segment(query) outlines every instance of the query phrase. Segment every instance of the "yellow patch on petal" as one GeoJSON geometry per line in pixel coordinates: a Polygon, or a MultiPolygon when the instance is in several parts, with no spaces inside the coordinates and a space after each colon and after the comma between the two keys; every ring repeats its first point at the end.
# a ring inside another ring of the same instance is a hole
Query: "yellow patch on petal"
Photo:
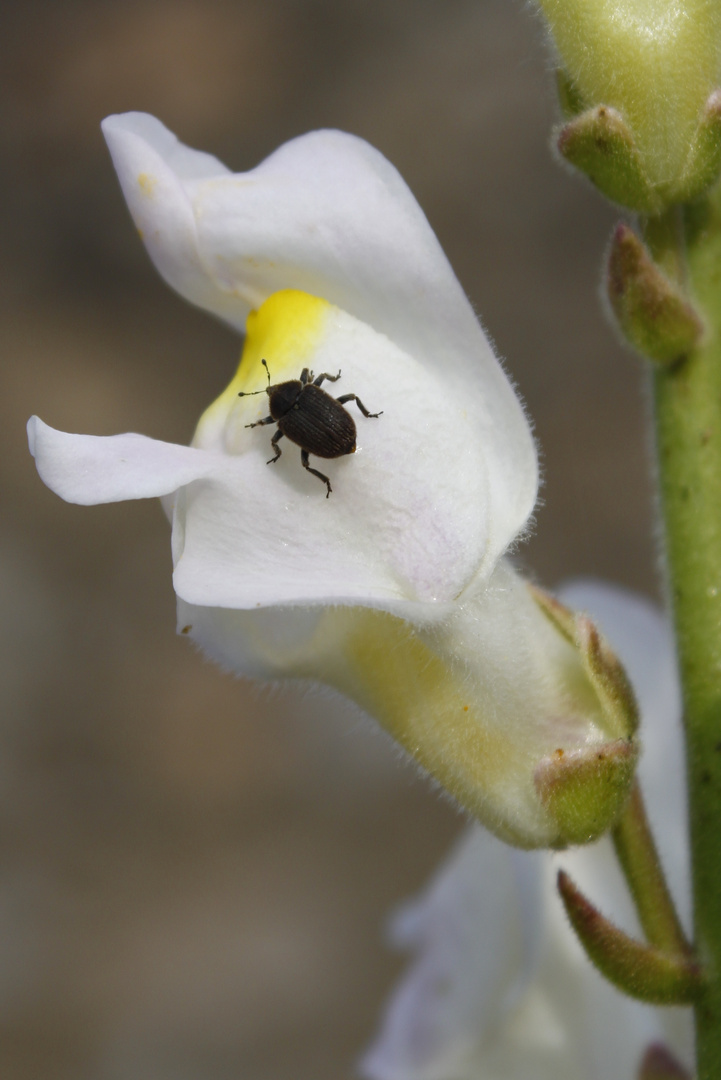
{"type": "Polygon", "coordinates": [[[225,420],[230,412],[238,403],[238,394],[264,390],[268,384],[268,379],[261,361],[266,360],[273,384],[300,377],[303,367],[310,367],[325,330],[326,320],[331,305],[325,300],[297,290],[282,290],[271,295],[260,307],[249,314],[246,325],[246,339],[237,372],[226,390],[210,405],[201,418],[193,441],[195,445],[202,444],[207,431],[225,420]]]}
{"type": "Polygon", "coordinates": [[[153,176],[145,173],[138,175],[138,185],[142,193],[147,197],[152,197],[155,188],[157,184],[157,179],[153,176]]]}
{"type": "MultiPolygon", "coordinates": [[[[475,702],[469,705],[464,678],[404,621],[387,613],[367,608],[336,608],[318,627],[313,643],[314,664],[319,654],[324,656],[324,680],[340,690],[378,720],[397,742],[464,807],[502,838],[524,848],[555,841],[553,827],[541,822],[538,827],[540,838],[530,836],[511,821],[502,821],[494,805],[494,790],[513,782],[518,770],[518,751],[504,731],[489,723],[475,702]]],[[[315,678],[313,663],[305,667],[302,662],[295,665],[293,673],[303,677],[315,678]]],[[[538,802],[529,782],[529,798],[538,802]]],[[[544,817],[540,803],[535,816],[544,817]]]]}
{"type": "Polygon", "coordinates": [[[504,704],[491,682],[475,682],[464,661],[448,652],[448,642],[389,613],[369,608],[339,606],[328,610],[295,658],[284,656],[285,672],[313,680],[322,669],[322,679],[359,704],[461,805],[501,839],[521,848],[559,847],[595,839],[613,823],[628,794],[638,749],[631,739],[606,740],[594,719],[599,705],[591,700],[589,714],[583,715],[587,687],[573,687],[574,674],[582,675],[573,645],[561,639],[561,652],[571,662],[556,669],[560,681],[555,701],[530,704],[527,730],[509,731],[507,710],[519,703],[504,704]],[[560,712],[565,705],[564,682],[581,710],[566,717],[560,712]],[[591,785],[593,798],[582,801],[583,783],[591,785]]]}

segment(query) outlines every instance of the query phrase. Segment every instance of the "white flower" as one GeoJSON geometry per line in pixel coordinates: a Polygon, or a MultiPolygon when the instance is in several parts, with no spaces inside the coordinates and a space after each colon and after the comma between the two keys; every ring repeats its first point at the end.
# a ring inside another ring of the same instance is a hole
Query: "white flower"
{"type": "MultiPolygon", "coordinates": [[[[180,628],[218,660],[240,674],[261,678],[298,677],[330,683],[359,702],[467,807],[503,836],[526,846],[563,842],[563,833],[550,802],[537,791],[537,770],[559,753],[572,762],[611,740],[623,741],[630,732],[613,727],[587,678],[577,651],[548,621],[502,556],[525,528],[538,491],[535,447],[524,413],[422,212],[393,166],[364,142],[341,132],[315,132],[287,143],[251,172],[234,176],[216,159],[183,146],[159,121],[142,113],[106,119],[103,128],[132,216],[159,271],[182,295],[247,332],[241,365],[229,387],[201,418],[191,447],[171,445],[136,434],[99,437],[58,433],[34,417],[29,424],[30,444],[42,479],[64,499],[84,504],[161,495],[172,518],[174,573],[180,628]],[[264,358],[274,384],[299,377],[303,368],[342,377],[323,386],[336,396],[355,393],[378,418],[367,418],[348,401],[357,426],[357,452],[328,461],[310,459],[333,483],[329,499],[323,482],[302,468],[299,448],[282,439],[282,456],[271,465],[273,426],[249,427],[268,414],[264,358]]],[[[594,818],[589,835],[606,826],[594,818]]]]}
{"type": "MultiPolygon", "coordinates": [[[[643,937],[609,840],[558,855],[513,851],[477,827],[468,831],[421,898],[401,911],[392,924],[393,940],[417,955],[389,1004],[380,1035],[363,1060],[360,1072],[370,1080],[634,1080],[644,1052],[652,1042],[665,1042],[687,1065],[693,1060],[690,1009],[650,1007],[623,997],[594,970],[570,927],[555,888],[557,870],[563,866],[599,909],[634,935],[643,937]]],[[[690,883],[680,698],[669,626],[648,603],[617,589],[581,583],[566,590],[565,600],[592,613],[617,643],[641,702],[645,736],[639,774],[664,867],[686,927],[690,926],[690,883]]]]}
{"type": "Polygon", "coordinates": [[[315,132],[284,145],[253,171],[235,176],[209,155],[184,147],[157,119],[140,113],[108,118],[102,125],[134,220],[159,271],[182,295],[245,331],[248,315],[273,298],[255,319],[241,373],[201,420],[192,450],[124,436],[100,444],[89,440],[72,444],[44,433],[37,446],[50,483],[66,484],[65,497],[86,503],[169,494],[198,481],[184,511],[185,544],[176,554],[176,591],[189,603],[245,609],[267,604],[354,602],[408,614],[409,605],[421,605],[423,618],[437,618],[439,608],[455,601],[478,575],[488,579],[500,555],[524,528],[537,496],[536,452],[524,413],[420,208],[394,168],[364,141],[336,131],[315,132]],[[298,452],[286,442],[283,457],[273,468],[265,467],[273,428],[249,431],[244,425],[268,414],[265,396],[241,402],[236,393],[266,387],[260,356],[267,358],[274,383],[299,376],[303,366],[343,375],[335,393],[353,392],[384,417],[374,424],[357,413],[359,452],[328,466],[335,488],[326,505],[322,484],[301,470],[298,452]],[[59,445],[87,457],[88,473],[68,475],[59,445]]]}

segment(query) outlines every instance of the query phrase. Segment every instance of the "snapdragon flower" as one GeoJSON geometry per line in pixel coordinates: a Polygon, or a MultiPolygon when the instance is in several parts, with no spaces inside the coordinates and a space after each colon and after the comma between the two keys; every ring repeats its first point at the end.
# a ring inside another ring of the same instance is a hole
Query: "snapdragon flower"
{"type": "MultiPolygon", "coordinates": [[[[562,866],[606,915],[638,937],[641,928],[609,839],[559,855],[513,851],[474,826],[463,837],[421,897],[399,911],[390,926],[394,944],[416,955],[388,1006],[380,1033],[361,1063],[361,1074],[369,1080],[633,1080],[650,1046],[665,1046],[686,1069],[693,1062],[691,1010],[652,1007],[620,995],[591,965],[570,925],[555,886],[556,873],[562,866]]],[[[617,643],[638,695],[646,737],[638,771],[667,877],[687,928],[691,920],[690,874],[680,692],[670,626],[649,603],[622,590],[580,582],[563,592],[568,603],[591,611],[617,643]]]]}
{"type": "Polygon", "coordinates": [[[633,723],[615,711],[593,666],[605,651],[586,633],[586,650],[550,619],[503,555],[526,530],[538,489],[535,446],[524,412],[424,215],[395,169],[362,139],[326,130],[292,140],[247,174],[233,174],[215,158],[182,145],[156,118],[134,112],[105,120],[103,128],[131,214],[158,271],[182,295],[246,334],[239,370],[227,389],[203,414],[190,447],[167,444],[135,433],[105,437],[60,433],[33,417],[29,425],[30,445],[44,483],[68,501],[86,504],[162,496],[171,521],[178,628],[228,669],[258,679],[296,678],[329,684],[356,701],[464,806],[500,836],[524,847],[588,840],[606,829],[625,798],[634,764],[633,723]],[[369,420],[357,412],[357,450],[326,465],[333,493],[300,466],[299,450],[285,441],[282,456],[271,464],[270,427],[252,427],[268,412],[264,359],[275,383],[297,378],[304,368],[343,377],[340,385],[382,416],[369,420]],[[580,780],[594,788],[586,800],[580,780]]]}

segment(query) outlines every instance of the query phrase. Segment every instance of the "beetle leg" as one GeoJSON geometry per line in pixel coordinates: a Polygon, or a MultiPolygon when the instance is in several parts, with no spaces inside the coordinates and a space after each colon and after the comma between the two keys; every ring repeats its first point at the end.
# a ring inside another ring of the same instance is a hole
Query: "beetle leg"
{"type": "Polygon", "coordinates": [[[246,428],[253,428],[257,426],[262,426],[277,422],[271,415],[261,420],[250,424],[245,425],[246,428]]]}
{"type": "Polygon", "coordinates": [[[271,445],[275,452],[275,456],[266,462],[268,464],[273,463],[278,460],[282,453],[281,449],[278,445],[279,440],[283,437],[284,432],[279,429],[278,430],[271,440],[271,445]]]}
{"type": "Polygon", "coordinates": [[[303,368],[300,377],[300,382],[304,385],[313,380],[313,372],[307,368],[303,368]]]}
{"type": "MultiPolygon", "coordinates": [[[[314,385],[320,386],[324,380],[328,379],[330,381],[334,382],[338,380],[341,376],[341,370],[334,376],[328,373],[323,373],[318,376],[314,381],[314,385]]],[[[312,379],[312,372],[311,377],[312,379]]]]}
{"type": "Polygon", "coordinates": [[[301,460],[305,469],[317,477],[326,484],[327,488],[326,498],[328,498],[332,490],[329,478],[309,465],[309,451],[301,449],[301,460]]]}
{"type": "Polygon", "coordinates": [[[343,395],[337,399],[339,404],[344,404],[349,401],[354,400],[365,417],[370,418],[377,418],[382,414],[383,410],[375,414],[369,412],[357,395],[351,393],[349,394],[343,395]]]}

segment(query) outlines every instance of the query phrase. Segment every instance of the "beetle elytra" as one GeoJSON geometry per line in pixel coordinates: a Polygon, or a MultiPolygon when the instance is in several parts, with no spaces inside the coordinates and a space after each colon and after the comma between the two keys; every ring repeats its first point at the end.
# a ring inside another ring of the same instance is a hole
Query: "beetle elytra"
{"type": "Polygon", "coordinates": [[[265,392],[269,398],[270,416],[245,426],[249,428],[276,423],[278,428],[270,442],[276,454],[266,464],[276,463],[282,453],[278,441],[284,436],[301,448],[301,461],[305,469],[323,481],[327,487],[326,499],[330,495],[332,488],[328,477],[309,465],[309,454],[332,460],[356,451],[356,424],[343,405],[353,400],[366,418],[376,418],[383,413],[370,413],[356,394],[348,393],[336,399],[320,387],[324,381],[336,382],[341,376],[341,370],[335,375],[323,373],[314,378],[313,372],[306,368],[302,370],[300,378],[272,385],[267,361],[262,359],[268,378],[268,386],[262,390],[249,393],[240,392],[238,396],[249,396],[265,392]]]}

